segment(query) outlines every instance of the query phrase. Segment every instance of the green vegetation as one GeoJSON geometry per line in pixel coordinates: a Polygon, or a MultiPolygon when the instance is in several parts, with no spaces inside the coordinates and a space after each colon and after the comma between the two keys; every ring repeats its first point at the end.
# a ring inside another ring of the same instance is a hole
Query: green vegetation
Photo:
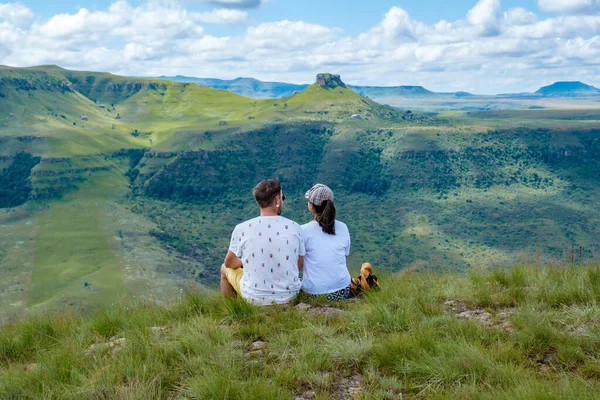
{"type": "Polygon", "coordinates": [[[87,309],[110,301],[122,294],[164,299],[190,282],[215,285],[230,233],[236,224],[257,214],[250,190],[261,178],[279,177],[287,196],[284,215],[302,223],[310,221],[303,194],[315,182],[324,182],[334,188],[339,219],[347,223],[352,235],[351,269],[354,273],[365,259],[390,271],[431,269],[450,270],[512,265],[516,262],[532,262],[540,265],[571,259],[596,260],[599,254],[600,219],[598,170],[600,166],[599,115],[594,109],[456,112],[426,115],[395,109],[374,102],[324,74],[335,85],[314,85],[283,99],[257,100],[192,84],[114,76],[110,74],[70,71],[52,66],[32,68],[0,68],[0,169],[15,171],[0,177],[21,189],[1,183],[0,191],[20,200],[0,209],[0,296],[0,324],[17,318],[28,308],[39,311],[71,304],[87,309]],[[31,169],[11,167],[20,152],[28,153],[30,161],[40,159],[31,169]]]}
{"type": "Polygon", "coordinates": [[[107,201],[123,183],[125,179],[119,171],[104,171],[98,173],[94,182],[87,182],[81,185],[77,195],[69,194],[59,201],[49,201],[47,210],[40,213],[37,220],[38,228],[36,234],[35,259],[28,302],[29,307],[45,309],[58,307],[67,304],[76,305],[82,308],[93,307],[113,301],[124,291],[123,278],[120,264],[113,249],[115,243],[111,233],[104,231],[102,220],[107,218],[107,201]]]}
{"type": "Polygon", "coordinates": [[[246,198],[256,183],[266,177],[279,176],[287,190],[302,191],[311,180],[315,179],[318,172],[313,166],[319,164],[323,156],[324,147],[332,133],[331,125],[319,123],[273,125],[241,134],[233,134],[228,138],[223,140],[223,144],[213,151],[184,152],[179,155],[162,169],[152,176],[141,176],[139,182],[147,196],[162,199],[208,201],[212,203],[234,196],[237,201],[246,198]]]}
{"type": "Polygon", "coordinates": [[[190,84],[43,67],[20,69],[0,67],[0,326],[0,392],[0,398],[128,399],[133,398],[391,398],[595,398],[600,388],[597,354],[600,349],[600,267],[594,263],[600,253],[600,210],[600,128],[597,110],[499,111],[421,115],[380,105],[342,85],[313,86],[281,100],[255,100],[190,84]],[[291,306],[256,308],[239,299],[225,300],[212,290],[234,225],[258,213],[250,192],[259,179],[279,177],[287,196],[284,215],[302,223],[310,220],[303,194],[313,183],[324,182],[334,188],[339,219],[349,224],[353,245],[349,263],[353,276],[363,261],[371,261],[382,276],[383,290],[355,302],[335,304],[333,308],[301,297],[291,306]],[[300,301],[312,303],[309,311],[295,307],[300,301]],[[507,267],[523,261],[529,266],[507,267]]]}
{"type": "Polygon", "coordinates": [[[153,303],[127,302],[83,316],[71,311],[30,318],[0,330],[0,391],[5,399],[38,398],[90,399],[171,398],[293,399],[298,397],[321,399],[352,398],[379,399],[416,398],[461,399],[567,398],[594,399],[600,389],[598,366],[600,307],[600,267],[559,265],[545,268],[522,266],[489,272],[473,271],[467,274],[423,272],[382,277],[383,289],[355,302],[336,303],[330,308],[315,300],[307,311],[293,305],[256,308],[239,299],[226,300],[213,292],[190,290],[166,307],[153,303]]]}
{"type": "Polygon", "coordinates": [[[221,89],[228,90],[246,97],[261,99],[271,99],[290,96],[295,92],[303,90],[310,85],[303,84],[299,85],[286,83],[274,82],[264,82],[251,78],[238,78],[231,80],[211,79],[179,76],[173,77],[161,77],[161,79],[167,79],[171,81],[196,83],[201,85],[210,87],[216,89],[221,89]]]}
{"type": "Polygon", "coordinates": [[[9,167],[3,169],[0,174],[0,208],[14,207],[23,204],[29,197],[32,187],[29,179],[32,168],[39,163],[41,157],[34,157],[30,154],[26,153],[17,153],[9,167]]]}

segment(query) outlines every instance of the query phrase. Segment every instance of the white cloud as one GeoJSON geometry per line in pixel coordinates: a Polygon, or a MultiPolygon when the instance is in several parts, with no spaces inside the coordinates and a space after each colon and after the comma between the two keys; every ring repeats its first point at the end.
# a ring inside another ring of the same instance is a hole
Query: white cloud
{"type": "Polygon", "coordinates": [[[600,0],[538,0],[539,6],[544,11],[556,12],[568,14],[591,13],[596,13],[600,12],[600,0]]]}
{"type": "Polygon", "coordinates": [[[44,20],[35,17],[27,7],[16,3],[0,4],[0,64],[23,66],[55,63],[67,68],[106,71],[128,75],[184,75],[227,78],[253,76],[260,79],[296,82],[310,82],[316,72],[339,72],[348,83],[377,85],[420,84],[438,91],[463,90],[486,93],[531,90],[553,80],[581,80],[598,85],[597,69],[600,64],[600,16],[591,12],[581,15],[571,15],[576,8],[560,9],[563,14],[544,19],[524,8],[503,9],[499,0],[481,0],[459,20],[425,23],[412,18],[406,10],[395,6],[383,13],[379,23],[357,35],[350,35],[335,27],[315,24],[305,21],[285,20],[253,24],[246,9],[253,2],[232,0],[206,12],[191,12],[178,0],[151,0],[135,6],[125,0],[119,0],[100,12],[83,9],[71,14],[60,14],[44,20]],[[223,36],[211,34],[211,26],[202,25],[215,23],[249,25],[241,34],[223,36]]]}
{"type": "Polygon", "coordinates": [[[245,11],[229,9],[225,8],[215,9],[210,12],[196,13],[194,15],[195,20],[205,23],[215,24],[235,24],[243,22],[247,20],[248,15],[245,11]]]}
{"type": "Polygon", "coordinates": [[[404,39],[415,40],[415,28],[407,12],[399,7],[393,7],[386,14],[380,25],[381,32],[386,36],[395,39],[404,39]]]}
{"type": "Polygon", "coordinates": [[[222,7],[231,8],[240,8],[244,9],[257,8],[263,5],[267,0],[200,0],[201,2],[208,3],[222,7]]]}
{"type": "Polygon", "coordinates": [[[42,25],[36,26],[36,31],[41,35],[45,37],[54,39],[67,38],[82,34],[86,35],[100,33],[114,28],[126,22],[128,18],[123,14],[97,12],[93,13],[82,7],[76,14],[62,14],[52,17],[49,21],[42,25]]]}
{"type": "Polygon", "coordinates": [[[523,8],[518,7],[516,8],[512,8],[508,10],[504,13],[504,23],[509,26],[513,26],[530,25],[535,23],[538,21],[538,17],[533,13],[523,8]]]}
{"type": "Polygon", "coordinates": [[[492,35],[497,33],[499,20],[501,15],[500,0],[479,0],[477,4],[467,13],[467,18],[468,22],[477,27],[481,28],[483,34],[488,35],[492,35]]]}
{"type": "Polygon", "coordinates": [[[33,19],[33,12],[28,8],[22,4],[18,3],[0,3],[0,19],[12,25],[19,26],[26,24],[33,19]]]}
{"type": "Polygon", "coordinates": [[[279,22],[261,24],[255,27],[248,28],[246,35],[246,42],[251,46],[264,49],[297,49],[316,44],[326,42],[332,38],[334,34],[333,30],[327,27],[315,24],[306,23],[302,21],[294,21],[284,20],[279,22]]]}

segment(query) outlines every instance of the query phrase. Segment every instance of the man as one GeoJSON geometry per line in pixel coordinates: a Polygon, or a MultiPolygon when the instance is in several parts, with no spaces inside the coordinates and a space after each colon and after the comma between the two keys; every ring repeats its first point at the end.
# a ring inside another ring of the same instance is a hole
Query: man
{"type": "Polygon", "coordinates": [[[252,192],[260,209],[260,216],[237,225],[232,234],[229,250],[221,267],[221,291],[224,296],[234,296],[238,294],[253,304],[262,305],[287,303],[296,296],[301,287],[299,275],[305,252],[300,225],[286,218],[281,217],[285,196],[282,191],[280,182],[274,179],[261,181],[252,192]]]}

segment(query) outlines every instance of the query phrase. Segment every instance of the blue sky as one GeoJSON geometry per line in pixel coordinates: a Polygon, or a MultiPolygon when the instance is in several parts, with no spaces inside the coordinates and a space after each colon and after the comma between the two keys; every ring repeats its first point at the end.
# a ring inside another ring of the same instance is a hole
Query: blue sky
{"type": "Polygon", "coordinates": [[[436,91],[465,90],[478,93],[493,93],[532,90],[558,80],[581,80],[600,87],[600,0],[422,0],[418,1],[386,0],[355,1],[332,0],[64,0],[60,2],[33,0],[12,1],[0,0],[0,64],[18,66],[56,64],[66,68],[105,71],[126,75],[149,76],[182,74],[192,76],[226,78],[250,76],[260,79],[293,82],[311,82],[318,71],[340,73],[346,82],[365,85],[421,85],[436,91]]]}
{"type": "MultiPolygon", "coordinates": [[[[338,27],[351,34],[357,34],[366,30],[377,23],[385,12],[394,6],[398,6],[408,11],[411,16],[424,22],[434,23],[442,19],[452,21],[462,18],[466,13],[477,2],[472,0],[422,0],[418,1],[372,0],[271,0],[264,6],[250,10],[249,14],[252,19],[261,22],[276,21],[286,19],[297,19],[320,24],[338,27]]],[[[106,0],[61,0],[59,3],[45,0],[28,0],[20,1],[42,17],[49,18],[56,14],[77,12],[78,8],[85,7],[91,11],[104,10],[114,1],[106,0]]],[[[538,11],[537,0],[504,0],[501,7],[506,10],[516,6],[538,11]]],[[[186,1],[186,6],[189,10],[206,11],[213,7],[209,4],[196,1],[186,1]]],[[[243,28],[230,26],[225,28],[216,26],[210,30],[217,32],[229,32],[238,30],[243,28]]],[[[130,4],[135,5],[144,4],[144,0],[131,0],[130,4]]],[[[548,13],[538,12],[540,16],[548,13]]]]}

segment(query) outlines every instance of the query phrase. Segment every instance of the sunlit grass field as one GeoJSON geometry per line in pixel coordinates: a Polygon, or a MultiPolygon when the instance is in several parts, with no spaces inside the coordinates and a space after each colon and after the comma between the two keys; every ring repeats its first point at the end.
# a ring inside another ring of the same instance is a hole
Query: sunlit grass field
{"type": "Polygon", "coordinates": [[[107,218],[105,211],[108,203],[124,185],[125,178],[118,169],[98,173],[93,182],[83,183],[75,193],[68,194],[58,201],[48,201],[48,210],[41,212],[37,220],[37,229],[35,251],[35,260],[28,304],[32,308],[46,306],[53,303],[55,307],[64,303],[74,303],[95,306],[108,303],[124,292],[122,266],[115,253],[116,245],[113,232],[106,232],[106,224],[102,222],[107,218]]]}
{"type": "Polygon", "coordinates": [[[445,399],[595,399],[600,389],[598,351],[600,347],[600,270],[597,265],[572,265],[548,267],[521,266],[486,272],[474,270],[465,274],[426,272],[379,276],[383,289],[356,301],[327,304],[301,297],[289,306],[254,307],[239,299],[225,300],[218,293],[190,288],[166,306],[127,301],[82,317],[75,309],[31,318],[0,330],[0,392],[5,399],[134,399],[197,399],[220,398],[243,399],[387,399],[410,398],[445,399]],[[295,305],[307,301],[311,307],[295,305]]]}

